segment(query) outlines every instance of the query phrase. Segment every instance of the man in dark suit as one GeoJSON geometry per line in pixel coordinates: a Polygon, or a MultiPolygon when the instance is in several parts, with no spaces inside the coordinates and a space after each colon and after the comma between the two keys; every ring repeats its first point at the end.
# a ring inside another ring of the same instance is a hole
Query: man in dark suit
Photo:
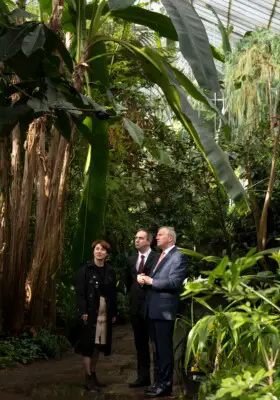
{"type": "Polygon", "coordinates": [[[187,258],[175,247],[176,239],[176,234],[173,228],[169,227],[163,227],[159,229],[157,236],[157,244],[162,250],[161,256],[149,274],[142,275],[138,275],[138,283],[148,287],[145,306],[145,312],[149,322],[151,338],[155,343],[157,368],[158,372],[154,384],[145,391],[145,397],[161,397],[171,395],[173,382],[173,336],[174,324],[179,303],[180,292],[183,281],[186,277],[187,273],[187,258]]]}
{"type": "Polygon", "coordinates": [[[138,251],[136,255],[129,257],[127,261],[128,266],[127,285],[130,295],[130,313],[132,326],[134,334],[134,338],[137,355],[137,380],[129,385],[132,388],[150,385],[150,362],[149,339],[149,329],[147,320],[144,315],[145,296],[148,288],[143,285],[140,285],[137,281],[137,275],[140,274],[150,275],[151,267],[155,265],[160,255],[150,248],[153,237],[152,235],[148,230],[142,229],[136,233],[135,240],[135,246],[138,251]]]}

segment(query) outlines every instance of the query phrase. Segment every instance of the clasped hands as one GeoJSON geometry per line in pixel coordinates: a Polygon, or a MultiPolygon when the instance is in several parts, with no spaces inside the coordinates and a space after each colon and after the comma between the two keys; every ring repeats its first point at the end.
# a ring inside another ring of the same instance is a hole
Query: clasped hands
{"type": "Polygon", "coordinates": [[[144,284],[148,285],[152,285],[153,280],[152,278],[148,276],[143,273],[137,275],[137,281],[140,285],[144,285],[144,284]]]}

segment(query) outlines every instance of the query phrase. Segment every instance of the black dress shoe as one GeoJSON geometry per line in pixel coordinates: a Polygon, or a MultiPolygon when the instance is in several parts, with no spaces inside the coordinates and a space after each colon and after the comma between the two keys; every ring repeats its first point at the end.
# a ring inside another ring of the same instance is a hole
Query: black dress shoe
{"type": "Polygon", "coordinates": [[[146,377],[148,378],[137,378],[135,381],[135,382],[129,384],[129,387],[132,388],[136,388],[140,387],[149,386],[151,382],[150,383],[150,378],[146,377]]]}
{"type": "Polygon", "coordinates": [[[152,387],[150,391],[144,391],[144,396],[145,398],[149,398],[164,397],[171,396],[172,392],[172,389],[170,388],[162,388],[158,386],[155,386],[153,389],[152,387]]]}
{"type": "Polygon", "coordinates": [[[154,383],[145,389],[144,388],[144,393],[147,392],[154,391],[158,386],[158,385],[156,382],[154,383]]]}

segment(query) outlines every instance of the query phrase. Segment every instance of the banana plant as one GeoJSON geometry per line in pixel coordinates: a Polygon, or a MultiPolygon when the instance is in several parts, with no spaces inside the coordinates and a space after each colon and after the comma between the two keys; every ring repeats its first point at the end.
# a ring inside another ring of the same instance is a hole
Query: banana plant
{"type": "MultiPolygon", "coordinates": [[[[190,1],[184,0],[164,1],[164,5],[170,17],[143,9],[139,6],[134,6],[132,1],[123,2],[116,0],[96,0],[88,4],[83,0],[69,0],[64,3],[62,23],[65,30],[74,33],[73,47],[76,64],[74,77],[79,83],[79,87],[82,91],[86,82],[91,82],[91,61],[108,57],[107,43],[114,42],[124,49],[129,57],[141,62],[142,66],[148,77],[161,88],[171,108],[192,137],[198,148],[202,153],[218,181],[222,183],[228,194],[236,203],[241,211],[247,208],[246,194],[234,173],[225,154],[214,140],[214,132],[201,121],[189,102],[188,97],[191,96],[206,104],[222,118],[225,124],[225,130],[228,129],[226,122],[219,110],[212,102],[207,94],[212,94],[219,91],[218,77],[213,58],[213,54],[219,54],[210,45],[203,25],[190,1]],[[132,45],[129,41],[121,40],[103,35],[104,25],[107,20],[114,17],[121,18],[128,22],[142,24],[157,32],[160,36],[179,41],[182,53],[190,64],[200,88],[193,84],[190,79],[168,63],[160,55],[150,48],[143,48],[132,45]],[[102,50],[96,45],[103,43],[102,50]]],[[[125,122],[124,126],[129,126],[130,135],[139,139],[139,128],[132,132],[133,124],[125,122]]],[[[41,7],[46,4],[46,0],[41,0],[41,7]]],[[[102,233],[102,229],[100,225],[96,232],[102,233]]],[[[106,91],[110,88],[105,85],[106,91]]]]}
{"type": "MultiPolygon", "coordinates": [[[[169,1],[163,2],[171,18],[155,12],[145,10],[138,6],[132,6],[125,8],[123,2],[113,1],[108,2],[104,1],[100,2],[95,1],[87,5],[84,11],[80,13],[87,19],[90,26],[88,34],[89,42],[101,41],[105,42],[114,41],[119,43],[128,53],[130,57],[134,57],[142,63],[144,69],[153,82],[160,86],[175,114],[187,129],[205,158],[218,181],[224,185],[228,194],[240,208],[247,209],[248,205],[246,195],[239,181],[232,170],[226,155],[214,140],[214,132],[202,122],[187,100],[189,95],[206,104],[222,118],[226,132],[229,128],[224,118],[203,89],[207,89],[209,94],[219,91],[219,85],[210,45],[204,27],[195,10],[188,0],[169,1]],[[114,38],[100,36],[100,30],[103,22],[110,17],[116,17],[121,18],[128,22],[145,25],[154,30],[161,36],[174,40],[179,40],[181,49],[185,57],[193,68],[193,72],[202,89],[193,84],[186,76],[163,60],[156,52],[149,48],[143,49],[132,45],[126,41],[118,41],[114,38]]],[[[70,30],[74,30],[75,10],[68,4],[68,8],[65,12],[64,17],[65,26],[70,30]]],[[[103,54],[95,54],[95,57],[99,57],[103,54]]]]}

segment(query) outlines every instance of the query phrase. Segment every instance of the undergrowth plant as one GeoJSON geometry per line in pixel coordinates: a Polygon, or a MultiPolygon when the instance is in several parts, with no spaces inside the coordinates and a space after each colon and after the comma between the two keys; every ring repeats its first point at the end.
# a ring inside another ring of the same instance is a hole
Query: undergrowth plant
{"type": "MultiPolygon", "coordinates": [[[[278,378],[276,373],[279,362],[280,336],[279,332],[280,324],[279,308],[280,288],[279,271],[274,275],[270,272],[254,273],[254,266],[268,253],[279,264],[280,255],[277,249],[257,253],[255,248],[244,257],[232,261],[227,257],[220,259],[212,257],[204,257],[198,254],[196,256],[215,264],[214,269],[201,272],[206,277],[185,281],[182,299],[192,299],[193,305],[198,304],[204,312],[199,317],[192,315],[192,325],[187,336],[184,365],[184,371],[199,371],[204,373],[207,380],[201,387],[201,399],[208,399],[220,398],[225,400],[233,398],[244,399],[271,399],[278,390],[278,378]],[[250,385],[259,386],[253,390],[259,391],[259,397],[242,397],[250,385]],[[237,365],[243,367],[243,372],[239,371],[233,372],[237,365]],[[204,397],[216,393],[215,397],[204,397]],[[233,393],[239,393],[236,397],[233,393]]],[[[182,317],[181,322],[187,321],[182,317]]],[[[182,251],[188,253],[187,249],[182,251]]]]}

